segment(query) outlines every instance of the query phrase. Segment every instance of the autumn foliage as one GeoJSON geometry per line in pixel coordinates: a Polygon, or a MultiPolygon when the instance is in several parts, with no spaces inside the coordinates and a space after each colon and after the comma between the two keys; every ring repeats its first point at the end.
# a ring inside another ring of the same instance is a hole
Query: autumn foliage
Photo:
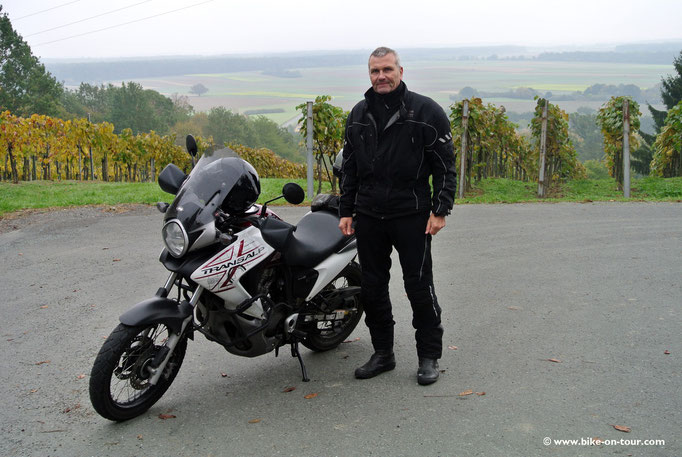
{"type": "MultiPolygon", "coordinates": [[[[0,114],[0,154],[4,155],[4,169],[0,173],[0,178],[14,181],[57,180],[66,179],[139,182],[155,180],[159,172],[170,162],[189,172],[192,160],[185,150],[176,143],[176,134],[160,135],[153,131],[135,134],[129,129],[123,129],[120,134],[114,134],[114,125],[108,122],[92,123],[85,119],[63,120],[58,118],[35,114],[26,118],[5,111],[0,114]]],[[[232,149],[255,167],[261,177],[305,178],[306,174],[305,166],[287,161],[265,148],[256,149],[238,145],[231,145],[232,149]]],[[[212,138],[196,137],[200,153],[210,147],[214,147],[212,138]]]]}
{"type": "Polygon", "coordinates": [[[489,103],[484,105],[480,98],[473,98],[468,101],[468,120],[464,132],[463,100],[451,106],[450,118],[453,135],[454,147],[457,158],[457,169],[459,174],[460,167],[462,136],[466,135],[467,150],[465,178],[467,190],[470,187],[472,178],[479,181],[483,178],[496,177],[524,180],[533,179],[537,174],[537,155],[533,156],[530,145],[526,139],[517,134],[516,125],[509,121],[505,113],[505,109],[489,103]]]}

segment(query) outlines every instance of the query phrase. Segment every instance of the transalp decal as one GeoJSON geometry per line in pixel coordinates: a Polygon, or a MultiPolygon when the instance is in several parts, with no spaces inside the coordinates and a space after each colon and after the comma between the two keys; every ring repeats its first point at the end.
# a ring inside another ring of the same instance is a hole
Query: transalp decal
{"type": "Polygon", "coordinates": [[[246,271],[244,266],[258,259],[263,256],[266,249],[264,245],[259,245],[253,240],[246,240],[242,239],[239,243],[233,245],[205,264],[200,267],[201,275],[194,278],[195,281],[203,280],[207,282],[210,290],[215,293],[223,292],[236,287],[232,281],[237,271],[241,270],[246,271]]]}

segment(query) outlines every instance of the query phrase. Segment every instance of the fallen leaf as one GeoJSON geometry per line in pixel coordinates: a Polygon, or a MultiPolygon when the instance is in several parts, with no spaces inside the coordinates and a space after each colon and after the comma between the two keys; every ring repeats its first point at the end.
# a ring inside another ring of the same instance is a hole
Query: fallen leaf
{"type": "Polygon", "coordinates": [[[263,419],[251,419],[253,420],[249,420],[248,423],[253,424],[258,423],[263,419]]]}
{"type": "Polygon", "coordinates": [[[83,379],[87,376],[84,374],[79,374],[77,377],[77,379],[83,379]]]}
{"type": "Polygon", "coordinates": [[[221,372],[221,376],[223,377],[227,377],[229,375],[225,374],[227,373],[221,372]]]}
{"type": "Polygon", "coordinates": [[[666,350],[665,349],[664,354],[669,355],[670,353],[670,351],[668,350],[666,350]]]}
{"type": "Polygon", "coordinates": [[[486,394],[486,392],[476,392],[476,395],[481,396],[487,395],[486,394]]]}
{"type": "Polygon", "coordinates": [[[113,259],[113,262],[117,262],[121,261],[121,259],[113,259]]]}
{"type": "Polygon", "coordinates": [[[342,342],[344,343],[350,343],[355,342],[360,340],[360,337],[358,337],[352,340],[348,340],[342,342]]]}
{"type": "Polygon", "coordinates": [[[448,346],[448,349],[455,350],[459,349],[458,348],[457,346],[448,346]]]}
{"type": "Polygon", "coordinates": [[[50,360],[44,360],[46,361],[41,361],[34,364],[36,365],[40,365],[50,363],[50,360]]]}
{"type": "Polygon", "coordinates": [[[474,393],[473,390],[469,389],[469,390],[464,391],[460,393],[459,392],[459,396],[466,396],[470,395],[474,393]]]}
{"type": "Polygon", "coordinates": [[[171,414],[162,414],[164,413],[160,414],[159,415],[158,417],[163,420],[169,419],[176,418],[176,416],[171,414]]]}
{"type": "Polygon", "coordinates": [[[72,407],[68,407],[62,412],[64,413],[68,413],[72,411],[73,410],[79,409],[82,406],[79,404],[77,404],[72,407]]]}
{"type": "Polygon", "coordinates": [[[137,439],[139,440],[142,440],[143,439],[143,435],[139,434],[141,435],[137,435],[137,439]]]}
{"type": "Polygon", "coordinates": [[[619,431],[628,433],[631,432],[631,428],[627,426],[616,425],[612,425],[613,428],[619,431]]]}
{"type": "Polygon", "coordinates": [[[546,360],[552,362],[557,363],[562,363],[561,360],[553,358],[551,358],[549,359],[546,360]]]}
{"type": "Polygon", "coordinates": [[[35,393],[39,390],[37,389],[32,389],[31,388],[30,393],[35,393]]]}
{"type": "Polygon", "coordinates": [[[314,398],[318,396],[318,393],[310,393],[312,394],[305,395],[304,398],[306,399],[310,399],[314,398]]]}
{"type": "Polygon", "coordinates": [[[297,389],[295,388],[297,387],[290,386],[288,387],[287,387],[281,392],[286,393],[291,392],[297,389]]]}

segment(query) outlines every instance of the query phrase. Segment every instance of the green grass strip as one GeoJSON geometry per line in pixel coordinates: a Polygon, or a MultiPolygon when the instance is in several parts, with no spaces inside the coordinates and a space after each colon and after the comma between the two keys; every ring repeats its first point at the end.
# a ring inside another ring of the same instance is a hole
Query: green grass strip
{"type": "MultiPolygon", "coordinates": [[[[665,179],[648,177],[633,180],[631,186],[631,199],[625,199],[612,179],[570,181],[550,190],[548,197],[542,200],[537,198],[537,184],[506,179],[484,179],[475,183],[472,191],[467,193],[464,199],[457,199],[456,204],[536,202],[540,201],[555,202],[624,201],[682,201],[682,177],[665,179]]],[[[0,215],[26,209],[79,206],[88,205],[153,204],[160,201],[171,202],[173,196],[162,191],[156,183],[119,183],[64,181],[34,181],[15,184],[0,181],[0,215]]],[[[282,186],[289,181],[296,182],[306,189],[306,179],[263,178],[261,182],[261,195],[258,201],[260,203],[280,195],[282,186]]],[[[323,192],[330,192],[330,183],[324,183],[323,192]]],[[[279,200],[276,204],[286,204],[285,200],[279,200]]],[[[304,204],[311,203],[307,199],[304,204]]]]}

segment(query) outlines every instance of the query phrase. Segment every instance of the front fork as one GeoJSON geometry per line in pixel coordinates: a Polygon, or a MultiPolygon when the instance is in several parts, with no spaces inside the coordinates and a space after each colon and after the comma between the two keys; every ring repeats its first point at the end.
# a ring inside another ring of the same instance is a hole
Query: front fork
{"type": "MultiPolygon", "coordinates": [[[[193,319],[193,313],[182,321],[181,329],[178,333],[172,332],[167,339],[166,343],[160,351],[152,364],[146,368],[150,372],[149,384],[156,385],[164,371],[166,366],[170,359],[174,350],[181,338],[187,327],[193,319]],[[160,357],[162,360],[155,360],[160,357]]],[[[163,288],[159,289],[156,295],[167,297],[171,290],[177,277],[177,273],[173,272],[170,275],[163,288]]],[[[191,297],[189,303],[194,309],[197,305],[198,301],[204,289],[203,287],[198,285],[191,297]]]]}

